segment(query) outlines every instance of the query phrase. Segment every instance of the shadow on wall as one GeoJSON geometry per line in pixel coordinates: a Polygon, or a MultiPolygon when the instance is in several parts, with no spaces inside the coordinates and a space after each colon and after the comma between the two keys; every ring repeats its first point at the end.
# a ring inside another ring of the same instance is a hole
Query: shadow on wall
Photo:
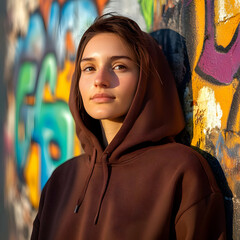
{"type": "Polygon", "coordinates": [[[183,108],[185,118],[186,126],[185,128],[178,137],[178,141],[190,146],[193,135],[193,104],[192,89],[190,84],[191,78],[191,71],[188,56],[185,40],[180,34],[172,30],[168,29],[161,29],[151,33],[152,36],[156,39],[158,43],[161,47],[167,59],[171,69],[176,82],[178,92],[181,104],[183,108]]]}
{"type": "MultiPolygon", "coordinates": [[[[181,104],[183,107],[186,124],[185,128],[177,137],[177,141],[185,144],[190,146],[191,142],[193,135],[193,104],[192,89],[190,84],[191,78],[191,71],[187,51],[185,40],[180,34],[172,30],[168,29],[161,29],[151,33],[161,47],[168,61],[173,73],[176,82],[181,104]]],[[[201,154],[208,162],[214,174],[215,178],[224,197],[224,201],[226,214],[227,230],[227,239],[232,239],[233,231],[233,204],[232,199],[233,195],[229,187],[224,173],[220,164],[218,160],[210,154],[204,151],[197,147],[191,146],[195,150],[201,154]]]]}

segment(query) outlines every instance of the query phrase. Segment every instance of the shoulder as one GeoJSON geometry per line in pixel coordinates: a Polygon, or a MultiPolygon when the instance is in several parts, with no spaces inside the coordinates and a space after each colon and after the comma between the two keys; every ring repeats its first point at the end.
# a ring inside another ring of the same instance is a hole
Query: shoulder
{"type": "Polygon", "coordinates": [[[178,163],[181,164],[182,169],[188,174],[191,179],[197,178],[199,181],[204,182],[204,180],[206,180],[206,184],[208,183],[211,188],[212,193],[213,192],[219,192],[219,189],[217,185],[216,180],[210,165],[204,154],[202,154],[194,148],[181,144],[177,143],[174,143],[172,147],[173,147],[175,153],[178,157],[178,163]]]}
{"type": "Polygon", "coordinates": [[[215,177],[209,164],[207,160],[198,152],[192,148],[182,144],[178,143],[168,143],[170,144],[160,145],[147,150],[145,153],[145,158],[149,159],[153,159],[155,165],[158,164],[158,169],[162,169],[162,171],[169,176],[169,180],[175,181],[175,183],[179,183],[183,189],[185,187],[189,188],[191,186],[196,188],[200,188],[209,193],[212,192],[219,192],[215,177]]]}
{"type": "Polygon", "coordinates": [[[203,204],[207,205],[216,204],[217,206],[221,206],[220,210],[222,211],[223,203],[223,196],[221,191],[218,185],[215,177],[211,167],[204,154],[200,153],[191,147],[186,146],[182,144],[177,143],[173,143],[165,147],[169,155],[168,161],[172,164],[172,172],[173,178],[169,177],[170,179],[174,179],[175,183],[176,195],[175,194],[176,199],[181,199],[180,202],[181,202],[178,214],[178,218],[185,212],[189,209],[189,213],[191,209],[200,209],[204,210],[203,204]]]}
{"type": "Polygon", "coordinates": [[[77,166],[84,164],[89,158],[86,154],[81,154],[83,155],[76,156],[69,159],[60,165],[53,171],[52,175],[58,174],[63,172],[68,171],[66,172],[73,170],[73,171],[75,170],[77,166]]]}
{"type": "Polygon", "coordinates": [[[146,156],[151,156],[160,160],[161,161],[168,162],[172,164],[175,164],[180,167],[197,167],[204,168],[204,169],[209,167],[207,162],[205,158],[198,152],[192,148],[182,144],[173,142],[175,143],[170,143],[162,145],[155,146],[147,149],[144,154],[146,154],[146,156]]]}
{"type": "Polygon", "coordinates": [[[172,149],[173,158],[176,158],[175,163],[175,168],[174,172],[178,178],[176,182],[177,188],[181,195],[182,201],[181,208],[186,210],[191,206],[196,204],[204,199],[213,198],[213,196],[218,196],[222,202],[223,197],[213,172],[207,160],[198,152],[194,149],[179,143],[175,143],[168,147],[172,149]]]}
{"type": "Polygon", "coordinates": [[[198,168],[203,169],[206,171],[210,171],[210,167],[207,161],[203,156],[202,154],[201,154],[191,147],[178,143],[169,143],[171,144],[166,144],[161,150],[162,154],[164,154],[171,159],[168,159],[174,161],[178,164],[183,167],[194,167],[198,168]]]}
{"type": "Polygon", "coordinates": [[[89,163],[89,158],[86,154],[82,154],[82,155],[74,157],[68,160],[56,168],[51,175],[46,184],[47,189],[51,187],[49,186],[54,186],[54,187],[66,185],[66,184],[74,181],[77,175],[82,175],[86,168],[88,167],[89,163]]]}

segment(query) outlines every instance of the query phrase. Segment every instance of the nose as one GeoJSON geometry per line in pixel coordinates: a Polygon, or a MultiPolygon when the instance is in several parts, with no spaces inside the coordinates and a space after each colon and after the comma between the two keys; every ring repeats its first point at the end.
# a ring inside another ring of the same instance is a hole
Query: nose
{"type": "Polygon", "coordinates": [[[105,67],[100,68],[97,72],[96,79],[95,77],[94,85],[97,87],[107,88],[110,87],[111,81],[111,74],[109,69],[105,67]]]}

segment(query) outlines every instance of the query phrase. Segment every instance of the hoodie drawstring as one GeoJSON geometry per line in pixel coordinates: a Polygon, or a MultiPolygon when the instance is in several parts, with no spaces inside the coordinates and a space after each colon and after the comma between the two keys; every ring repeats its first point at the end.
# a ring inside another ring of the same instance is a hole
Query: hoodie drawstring
{"type": "Polygon", "coordinates": [[[108,162],[107,164],[108,153],[105,153],[102,159],[103,175],[103,185],[100,197],[99,203],[98,205],[97,212],[94,219],[94,224],[96,225],[97,223],[101,208],[102,203],[105,195],[108,183],[109,177],[108,162]]]}
{"type": "Polygon", "coordinates": [[[91,163],[89,173],[86,180],[85,184],[78,200],[77,204],[75,208],[74,213],[78,213],[78,211],[82,203],[86,193],[88,186],[90,180],[93,173],[94,168],[96,160],[96,151],[95,149],[91,159],[91,163]]]}
{"type": "MultiPolygon", "coordinates": [[[[108,184],[109,179],[108,160],[108,153],[104,153],[102,158],[103,176],[103,186],[101,192],[99,201],[96,214],[94,220],[94,224],[97,224],[98,219],[100,212],[102,204],[106,191],[108,184]]],[[[96,150],[95,150],[91,159],[91,164],[88,176],[87,177],[86,181],[80,196],[78,200],[77,204],[75,208],[74,213],[78,213],[78,211],[83,201],[93,172],[96,161],[96,150]]]]}

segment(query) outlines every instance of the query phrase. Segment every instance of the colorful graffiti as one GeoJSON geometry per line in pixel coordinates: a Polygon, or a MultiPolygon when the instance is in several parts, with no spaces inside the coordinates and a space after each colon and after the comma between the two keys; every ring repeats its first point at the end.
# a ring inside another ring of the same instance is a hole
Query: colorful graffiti
{"type": "MultiPolygon", "coordinates": [[[[231,4],[223,1],[205,1],[205,28],[203,44],[201,52],[196,64],[195,71],[197,75],[194,75],[193,88],[194,94],[196,98],[196,109],[198,109],[198,113],[196,113],[195,120],[199,119],[200,114],[204,116],[206,122],[201,126],[203,131],[200,135],[196,134],[194,142],[199,144],[215,155],[221,163],[226,173],[230,185],[235,197],[239,198],[239,162],[238,158],[239,152],[239,91],[240,66],[239,55],[240,55],[239,26],[240,19],[239,15],[240,3],[237,1],[231,1],[231,4]],[[213,104],[205,104],[203,103],[211,99],[213,104]],[[205,140],[199,141],[201,136],[205,136],[205,140]],[[205,108],[199,106],[200,102],[204,104],[205,108]],[[223,11],[223,9],[228,9],[228,13],[223,11]]],[[[195,123],[196,132],[200,129],[199,123],[195,123]]]]}
{"type": "Polygon", "coordinates": [[[229,44],[225,47],[216,43],[215,38],[216,27],[214,20],[214,1],[206,1],[206,15],[205,39],[203,49],[196,68],[196,72],[205,79],[209,80],[216,84],[227,84],[231,83],[233,79],[239,77],[239,61],[238,61],[240,53],[240,27],[236,23],[236,29],[229,44]],[[224,68],[219,68],[219,66],[224,66],[224,68]]]}
{"type": "Polygon", "coordinates": [[[238,223],[240,219],[240,163],[239,159],[240,149],[240,113],[239,109],[240,97],[240,57],[240,4],[239,0],[196,1],[192,0],[122,0],[118,1],[104,0],[36,0],[32,1],[24,0],[7,0],[9,28],[8,37],[8,50],[6,58],[6,78],[8,82],[8,110],[6,118],[5,134],[6,152],[6,200],[13,216],[15,229],[11,231],[10,239],[28,239],[32,225],[32,220],[35,216],[41,190],[54,169],[60,164],[81,151],[75,132],[74,125],[67,103],[77,46],[83,32],[97,16],[107,12],[117,12],[131,17],[139,23],[143,30],[150,32],[159,41],[169,61],[178,84],[180,96],[185,112],[185,116],[191,144],[209,153],[219,161],[225,174],[234,197],[234,239],[239,240],[240,230],[238,223]]]}
{"type": "Polygon", "coordinates": [[[97,10],[94,4],[89,1],[78,1],[56,2],[56,1],[45,7],[43,3],[30,17],[28,31],[25,37],[18,39],[18,51],[16,57],[19,61],[18,63],[16,93],[15,143],[17,167],[18,174],[21,178],[26,180],[30,193],[30,199],[33,205],[37,208],[40,193],[47,180],[53,171],[57,166],[73,156],[74,152],[74,125],[68,107],[67,102],[70,85],[71,76],[73,72],[74,56],[79,39],[85,26],[91,23],[97,15],[97,10]],[[46,10],[49,6],[49,18],[40,14],[42,9],[46,10]],[[61,69],[70,72],[65,73],[67,78],[61,77],[61,69]],[[38,169],[32,170],[33,166],[38,169]],[[84,11],[87,7],[88,11],[84,11]],[[67,64],[71,65],[67,68],[67,64]]]}
{"type": "MultiPolygon", "coordinates": [[[[238,226],[240,219],[240,206],[239,202],[240,196],[240,163],[239,159],[240,147],[240,113],[239,109],[240,97],[240,87],[239,83],[240,75],[240,2],[236,0],[226,1],[223,0],[207,1],[160,1],[154,1],[154,15],[152,19],[152,29],[156,32],[152,35],[159,40],[158,32],[164,33],[162,28],[169,34],[171,28],[184,36],[185,38],[191,71],[191,79],[190,83],[184,76],[184,91],[181,97],[183,97],[188,130],[191,134],[191,144],[209,153],[217,158],[224,172],[233,195],[234,214],[233,233],[233,239],[240,239],[240,230],[238,226]]],[[[180,60],[184,63],[181,56],[181,50],[182,44],[175,40],[180,37],[174,36],[175,44],[170,42],[174,42],[172,33],[172,37],[170,41],[161,36],[160,41],[163,45],[163,49],[166,49],[166,45],[172,44],[172,55],[175,55],[175,61],[180,55],[180,60]]],[[[180,69],[172,69],[177,73],[180,69]]],[[[231,198],[226,197],[226,201],[231,200],[231,198]]],[[[173,62],[176,68],[176,62],[173,62]]],[[[170,60],[174,57],[170,56],[170,60]]]]}
{"type": "Polygon", "coordinates": [[[205,27],[201,34],[196,34],[198,39],[202,38],[202,47],[196,48],[195,68],[192,85],[193,89],[193,99],[195,99],[194,114],[194,132],[195,134],[192,143],[209,152],[219,160],[224,171],[233,194],[234,214],[234,225],[233,227],[234,239],[239,239],[240,231],[238,223],[240,219],[239,209],[240,210],[239,200],[240,196],[240,174],[239,169],[240,163],[239,159],[240,147],[239,101],[240,85],[239,86],[240,72],[240,36],[239,32],[240,22],[240,2],[234,1],[205,1],[204,5],[196,5],[196,12],[204,12],[205,20],[198,13],[196,21],[205,23],[205,27]]]}
{"type": "MultiPolygon", "coordinates": [[[[71,77],[73,73],[76,48],[83,32],[98,15],[106,1],[99,1],[95,2],[83,0],[75,1],[57,1],[40,1],[33,6],[29,7],[29,14],[24,26],[18,25],[15,21],[20,19],[11,14],[13,30],[9,35],[12,42],[8,44],[14,47],[13,74],[8,73],[8,79],[12,79],[12,83],[8,91],[9,100],[11,104],[8,109],[9,113],[8,129],[15,129],[6,133],[6,142],[15,144],[15,148],[9,147],[8,158],[6,166],[6,194],[15,219],[16,229],[10,233],[12,239],[28,239],[30,233],[35,210],[38,206],[41,191],[52,172],[56,167],[71,157],[80,153],[80,145],[75,134],[74,123],[67,104],[70,89],[71,77]],[[14,122],[10,119],[14,116],[14,122]]],[[[9,11],[14,9],[13,3],[9,1],[9,11]]],[[[23,6],[25,1],[20,1],[19,6],[23,6]]]]}

